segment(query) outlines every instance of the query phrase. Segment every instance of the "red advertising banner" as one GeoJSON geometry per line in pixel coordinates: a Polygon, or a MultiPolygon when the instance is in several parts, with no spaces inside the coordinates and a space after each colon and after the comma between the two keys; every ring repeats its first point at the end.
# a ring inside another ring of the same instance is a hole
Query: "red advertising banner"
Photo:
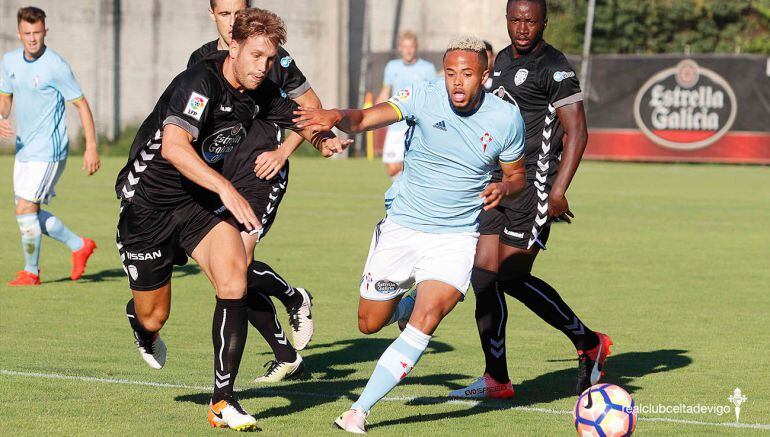
{"type": "Polygon", "coordinates": [[[589,141],[585,156],[589,159],[633,161],[717,162],[734,163],[770,164],[770,65],[767,58],[749,55],[723,56],[710,55],[701,57],[645,56],[604,56],[593,60],[591,80],[592,88],[588,105],[589,141]]]}

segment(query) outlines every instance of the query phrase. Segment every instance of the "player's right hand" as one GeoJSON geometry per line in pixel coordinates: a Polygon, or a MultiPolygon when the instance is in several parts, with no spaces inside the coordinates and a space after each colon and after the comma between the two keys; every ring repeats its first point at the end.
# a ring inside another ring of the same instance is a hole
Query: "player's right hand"
{"type": "Polygon", "coordinates": [[[15,132],[9,120],[5,119],[1,119],[3,120],[0,120],[0,137],[7,138],[14,138],[15,136],[15,132]]]}
{"type": "Polygon", "coordinates": [[[262,228],[261,224],[259,220],[250,205],[229,182],[218,194],[224,206],[228,209],[235,219],[249,231],[258,230],[262,228]]]}

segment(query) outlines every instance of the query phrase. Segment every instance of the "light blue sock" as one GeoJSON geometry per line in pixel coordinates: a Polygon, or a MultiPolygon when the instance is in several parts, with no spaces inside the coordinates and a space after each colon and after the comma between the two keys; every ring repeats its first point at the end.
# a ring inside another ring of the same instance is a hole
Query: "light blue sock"
{"type": "Polygon", "coordinates": [[[408,323],[406,328],[401,334],[386,350],[378,361],[374,371],[361,395],[351,408],[361,408],[367,412],[381,399],[391,391],[413,368],[427,347],[432,336],[423,333],[408,323]]]}
{"type": "Polygon", "coordinates": [[[67,245],[72,252],[76,251],[83,247],[83,239],[71,231],[55,216],[48,211],[40,210],[38,214],[38,217],[42,233],[67,245]]]}
{"type": "Polygon", "coordinates": [[[25,270],[36,275],[39,274],[38,266],[41,242],[41,228],[38,219],[37,214],[33,213],[29,214],[16,215],[17,222],[21,233],[21,240],[25,261],[25,270]]]}

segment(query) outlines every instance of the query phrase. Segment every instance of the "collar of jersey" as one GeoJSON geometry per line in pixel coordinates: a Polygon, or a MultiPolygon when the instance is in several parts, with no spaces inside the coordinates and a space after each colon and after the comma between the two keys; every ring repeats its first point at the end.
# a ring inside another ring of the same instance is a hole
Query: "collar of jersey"
{"type": "Polygon", "coordinates": [[[33,63],[37,61],[42,58],[45,54],[47,50],[47,46],[44,46],[43,48],[43,52],[37,57],[32,60],[27,59],[25,55],[25,51],[23,49],[22,52],[22,56],[23,60],[27,63],[33,63]]]}
{"type": "Polygon", "coordinates": [[[452,105],[451,97],[447,96],[448,98],[449,105],[452,111],[457,115],[461,117],[469,117],[473,115],[478,112],[478,110],[484,105],[486,91],[482,89],[481,92],[481,96],[479,99],[479,103],[477,107],[473,110],[469,112],[460,112],[452,105]]]}

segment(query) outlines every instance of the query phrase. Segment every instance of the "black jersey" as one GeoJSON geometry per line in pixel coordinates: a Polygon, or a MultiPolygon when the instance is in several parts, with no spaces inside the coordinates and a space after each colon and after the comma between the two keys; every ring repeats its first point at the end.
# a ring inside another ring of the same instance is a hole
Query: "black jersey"
{"type": "MultiPolygon", "coordinates": [[[[282,137],[282,130],[274,124],[257,119],[252,125],[243,146],[225,159],[223,175],[235,183],[237,187],[253,184],[268,184],[270,181],[264,181],[256,177],[253,172],[254,162],[260,153],[274,150],[280,145],[282,137]],[[248,162],[252,165],[242,164],[248,162]]],[[[311,88],[305,77],[288,52],[279,45],[277,58],[268,73],[268,78],[279,86],[285,96],[292,99],[301,96],[311,88]]],[[[215,40],[204,45],[191,54],[188,64],[188,68],[205,58],[218,51],[218,41],[215,40]]]]}
{"type": "MultiPolygon", "coordinates": [[[[286,94],[288,97],[293,99],[302,95],[311,88],[306,78],[298,67],[291,56],[284,48],[279,46],[277,49],[278,53],[276,59],[268,73],[268,78],[278,85],[286,94]]],[[[205,44],[191,54],[186,67],[190,68],[205,58],[214,53],[218,52],[218,39],[205,44]]]]}
{"type": "Polygon", "coordinates": [[[127,164],[119,173],[116,183],[116,193],[122,200],[152,209],[166,209],[173,208],[192,198],[204,203],[211,201],[212,193],[198,186],[187,179],[161,155],[162,133],[164,125],[172,124],[186,130],[191,136],[194,149],[205,163],[220,172],[226,155],[237,149],[246,136],[252,122],[256,118],[285,127],[293,126],[292,118],[296,104],[284,98],[279,87],[267,78],[255,91],[241,92],[232,87],[223,76],[222,69],[226,54],[220,53],[209,57],[176,77],[161,96],[153,111],[143,123],[138,132],[132,145],[127,164]]]}
{"type": "MultiPolygon", "coordinates": [[[[545,42],[540,49],[528,55],[515,59],[510,45],[497,54],[492,75],[492,86],[490,91],[505,100],[518,106],[525,122],[526,132],[525,140],[526,172],[528,181],[535,182],[542,187],[550,186],[557,172],[563,144],[563,129],[556,114],[557,108],[583,100],[579,82],[574,71],[563,54],[545,42]]],[[[500,180],[502,176],[499,170],[495,173],[495,179],[500,180]]]]}

